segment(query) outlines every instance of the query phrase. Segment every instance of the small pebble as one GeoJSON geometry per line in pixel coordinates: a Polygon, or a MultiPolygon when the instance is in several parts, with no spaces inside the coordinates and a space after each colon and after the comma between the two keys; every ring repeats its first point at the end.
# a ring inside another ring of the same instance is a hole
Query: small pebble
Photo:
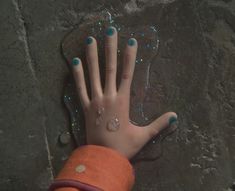
{"type": "Polygon", "coordinates": [[[67,145],[69,142],[70,144],[71,136],[69,132],[65,132],[61,134],[59,138],[60,143],[64,145],[67,145]]]}

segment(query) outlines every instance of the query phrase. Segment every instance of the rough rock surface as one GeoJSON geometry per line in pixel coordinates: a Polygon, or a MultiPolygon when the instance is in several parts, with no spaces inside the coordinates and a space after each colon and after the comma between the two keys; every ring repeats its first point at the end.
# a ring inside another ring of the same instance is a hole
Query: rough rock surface
{"type": "MultiPolygon", "coordinates": [[[[72,0],[63,1],[47,0],[38,1],[26,0],[0,0],[0,46],[1,90],[0,99],[1,103],[0,112],[0,190],[7,191],[24,191],[28,190],[41,191],[46,189],[53,177],[60,169],[74,147],[73,141],[64,146],[58,142],[60,134],[69,131],[69,119],[62,100],[64,84],[69,71],[61,55],[60,44],[65,34],[75,27],[84,22],[84,18],[105,8],[130,18],[130,22],[150,23],[159,27],[160,31],[160,50],[151,67],[150,80],[152,89],[160,87],[161,99],[145,105],[146,115],[151,116],[156,109],[158,114],[170,110],[176,111],[179,115],[180,124],[179,129],[175,134],[164,141],[164,154],[159,160],[152,162],[139,163],[135,165],[136,173],[136,183],[133,191],[180,191],[184,190],[197,191],[231,191],[235,180],[235,0],[164,0],[158,1],[148,0],[92,1],[82,0],[78,1],[72,0]]],[[[145,151],[146,155],[154,153],[159,145],[151,143],[145,151]]]]}

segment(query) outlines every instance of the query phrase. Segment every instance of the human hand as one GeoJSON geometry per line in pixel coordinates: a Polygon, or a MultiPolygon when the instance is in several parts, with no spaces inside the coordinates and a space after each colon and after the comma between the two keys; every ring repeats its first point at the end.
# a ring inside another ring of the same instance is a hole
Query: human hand
{"type": "Polygon", "coordinates": [[[87,143],[89,144],[105,146],[114,149],[130,159],[132,157],[152,138],[157,135],[160,131],[169,126],[176,128],[177,117],[176,113],[172,112],[165,113],[150,124],[142,127],[132,124],[129,120],[130,90],[135,64],[137,49],[137,41],[132,38],[128,40],[124,54],[123,63],[123,69],[121,77],[121,81],[118,88],[116,86],[117,56],[117,50],[118,36],[117,31],[114,27],[110,27],[106,30],[105,51],[106,62],[105,73],[105,86],[103,91],[101,85],[98,60],[97,45],[95,38],[91,37],[87,37],[86,58],[86,63],[88,66],[91,89],[91,97],[89,98],[86,87],[82,63],[79,58],[74,58],[72,62],[72,69],[75,80],[76,86],[82,105],[85,116],[86,131],[87,143]]]}

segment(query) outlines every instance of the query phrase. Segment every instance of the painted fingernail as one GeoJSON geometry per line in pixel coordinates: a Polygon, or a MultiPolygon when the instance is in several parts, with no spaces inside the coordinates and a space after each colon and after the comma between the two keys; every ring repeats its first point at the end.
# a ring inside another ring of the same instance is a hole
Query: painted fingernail
{"type": "Polygon", "coordinates": [[[131,38],[128,40],[128,45],[130,46],[134,46],[136,43],[135,39],[131,38]]]}
{"type": "Polygon", "coordinates": [[[87,37],[86,42],[87,45],[91,44],[93,41],[94,40],[90,37],[87,37]]]}
{"type": "Polygon", "coordinates": [[[74,66],[75,66],[79,64],[80,62],[79,58],[75,57],[74,59],[73,57],[72,64],[74,66]]]}
{"type": "Polygon", "coordinates": [[[107,27],[106,34],[106,35],[111,36],[115,33],[115,28],[113,27],[109,27],[108,29],[107,27]]]}
{"type": "Polygon", "coordinates": [[[178,124],[178,121],[176,117],[174,116],[173,116],[169,118],[169,126],[176,128],[177,128],[178,124]]]}

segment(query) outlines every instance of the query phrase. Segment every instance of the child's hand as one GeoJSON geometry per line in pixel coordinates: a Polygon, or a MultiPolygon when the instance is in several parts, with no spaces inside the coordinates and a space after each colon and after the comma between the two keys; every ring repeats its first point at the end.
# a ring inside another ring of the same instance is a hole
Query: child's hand
{"type": "Polygon", "coordinates": [[[92,144],[104,146],[117,150],[129,159],[135,155],[151,138],[155,136],[163,129],[171,125],[175,125],[177,120],[177,115],[173,112],[168,112],[157,119],[147,126],[141,127],[132,124],[129,120],[130,89],[134,70],[137,48],[137,41],[132,38],[128,40],[123,61],[123,70],[119,87],[116,87],[117,55],[117,30],[113,27],[109,27],[106,32],[105,48],[106,60],[106,69],[105,88],[102,90],[100,79],[97,46],[96,40],[92,37],[88,37],[87,40],[86,54],[91,87],[91,98],[88,97],[87,91],[84,78],[84,74],[82,64],[80,59],[74,58],[72,62],[73,68],[73,73],[78,91],[85,115],[87,142],[88,144],[92,144]]]}

